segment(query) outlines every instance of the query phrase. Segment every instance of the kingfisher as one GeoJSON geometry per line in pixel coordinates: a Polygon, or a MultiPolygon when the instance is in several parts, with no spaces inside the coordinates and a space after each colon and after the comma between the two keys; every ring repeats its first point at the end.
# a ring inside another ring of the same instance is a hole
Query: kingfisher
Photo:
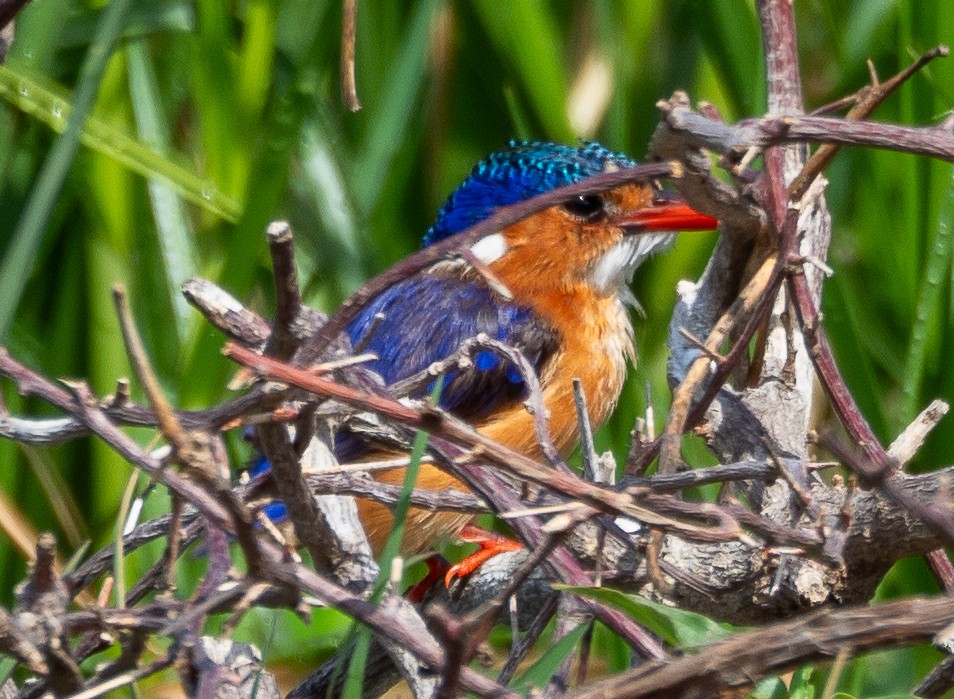
{"type": "MultiPolygon", "coordinates": [[[[690,208],[670,192],[649,183],[628,183],[598,194],[574,197],[479,239],[462,258],[441,261],[389,287],[372,300],[346,328],[352,345],[377,357],[368,364],[388,385],[416,375],[455,352],[465,341],[483,334],[520,350],[538,374],[553,444],[565,458],[579,441],[572,381],[578,377],[589,403],[591,424],[597,428],[610,415],[620,395],[628,363],[635,363],[634,333],[627,306],[637,305],[628,284],[641,261],[672,243],[675,231],[715,229],[717,221],[690,208]]],[[[498,209],[604,172],[634,167],[635,161],[596,142],[568,145],[539,141],[510,141],[508,147],[481,160],[466,179],[449,195],[423,239],[425,246],[458,234],[492,215],[498,209]]],[[[523,405],[528,393],[523,376],[509,360],[490,351],[481,351],[466,368],[456,368],[445,377],[439,404],[490,438],[528,456],[540,456],[532,417],[523,405]]],[[[457,535],[469,523],[470,515],[410,509],[402,547],[406,555],[428,552],[439,538],[457,535]]],[[[359,515],[375,553],[381,551],[393,524],[390,509],[371,500],[358,500],[359,515]]],[[[468,490],[462,482],[433,465],[422,464],[416,486],[422,488],[468,490]]],[[[365,459],[375,455],[346,431],[340,435],[335,447],[341,460],[365,459]]],[[[405,475],[400,469],[374,476],[384,482],[400,485],[405,475]]]]}

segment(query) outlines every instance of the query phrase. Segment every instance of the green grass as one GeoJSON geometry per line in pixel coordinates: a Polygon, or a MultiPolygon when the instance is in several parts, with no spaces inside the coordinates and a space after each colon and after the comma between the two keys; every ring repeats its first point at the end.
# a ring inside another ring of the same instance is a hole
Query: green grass
{"type": "MultiPolygon", "coordinates": [[[[309,301],[329,311],[364,280],[414,250],[442,199],[480,157],[515,136],[573,139],[566,100],[584,58],[596,55],[609,66],[614,88],[605,114],[590,130],[609,145],[641,158],[657,120],[654,103],[680,87],[716,105],[729,120],[763,113],[765,94],[753,3],[637,0],[587,3],[473,0],[358,3],[357,83],[364,110],[351,115],[340,104],[337,53],[341,14],[337,3],[265,0],[130,3],[48,0],[29,5],[18,24],[18,39],[0,76],[0,340],[20,359],[54,376],[86,377],[100,394],[129,372],[108,290],[123,281],[164,387],[177,406],[198,407],[223,398],[231,366],[218,354],[223,340],[182,303],[178,286],[193,273],[210,277],[266,315],[272,305],[263,228],[272,218],[288,217],[297,235],[309,301]]],[[[834,348],[857,399],[882,439],[888,442],[934,396],[954,401],[954,245],[954,181],[948,164],[855,149],[842,152],[827,173],[835,230],[830,260],[837,273],[826,288],[824,315],[834,348]]],[[[954,40],[954,6],[938,3],[816,0],[796,3],[806,96],[810,108],[854,91],[867,80],[866,57],[887,77],[923,49],[954,40]]],[[[97,547],[109,542],[130,468],[102,445],[86,440],[39,453],[0,441],[0,489],[35,530],[55,530],[65,560],[86,535],[97,547]],[[79,527],[65,512],[78,511],[79,527]]],[[[634,286],[648,316],[636,324],[641,358],[614,417],[598,436],[598,445],[623,456],[633,416],[644,410],[644,385],[649,382],[660,421],[667,406],[664,339],[677,279],[699,275],[712,241],[695,237],[649,265],[634,286]]],[[[881,107],[875,118],[906,123],[936,123],[954,101],[954,61],[935,62],[881,107]]],[[[276,614],[277,634],[268,623],[242,625],[270,659],[323,648],[341,635],[340,625],[328,624],[328,636],[276,614]]],[[[846,691],[888,694],[910,687],[860,660],[846,674],[846,691]]],[[[921,471],[954,462],[954,441],[943,422],[912,467],[921,471]]],[[[25,569],[23,556],[0,538],[0,601],[7,605],[25,569]]],[[[891,595],[934,589],[922,566],[907,567],[892,576],[891,595]]],[[[50,413],[5,385],[2,394],[13,413],[50,413]]],[[[921,668],[931,651],[917,649],[892,653],[893,663],[921,668]]],[[[149,561],[132,556],[124,573],[132,581],[149,561]]]]}

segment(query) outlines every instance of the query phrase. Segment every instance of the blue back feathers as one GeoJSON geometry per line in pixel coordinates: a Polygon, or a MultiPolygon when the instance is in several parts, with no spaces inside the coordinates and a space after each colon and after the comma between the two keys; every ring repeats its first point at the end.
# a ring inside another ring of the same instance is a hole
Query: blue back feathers
{"type": "Polygon", "coordinates": [[[491,154],[477,164],[470,175],[448,198],[438,212],[435,222],[427,232],[423,241],[425,246],[460,232],[492,215],[497,208],[515,203],[603,172],[606,163],[610,162],[621,168],[635,167],[636,163],[626,155],[611,150],[596,142],[590,142],[577,146],[535,141],[510,141],[508,149],[491,154]]]}
{"type": "MultiPolygon", "coordinates": [[[[475,279],[465,280],[438,274],[422,274],[400,282],[374,299],[347,328],[351,341],[379,358],[367,364],[389,384],[409,377],[454,353],[464,341],[483,333],[492,338],[521,349],[531,364],[539,369],[555,348],[555,335],[530,309],[502,300],[483,282],[475,279]]],[[[495,407],[521,399],[525,392],[524,380],[515,367],[494,352],[482,351],[475,356],[473,368],[467,371],[453,370],[447,374],[440,402],[442,406],[464,417],[485,417],[495,407]]]]}

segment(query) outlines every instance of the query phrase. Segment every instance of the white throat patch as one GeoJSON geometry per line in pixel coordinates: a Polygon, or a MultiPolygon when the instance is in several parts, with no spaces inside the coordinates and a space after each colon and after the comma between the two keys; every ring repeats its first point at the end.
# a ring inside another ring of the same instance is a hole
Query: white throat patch
{"type": "Polygon", "coordinates": [[[590,283],[602,293],[618,293],[632,278],[633,272],[647,257],[672,243],[675,235],[666,233],[647,235],[636,235],[625,238],[607,251],[597,260],[590,273],[590,283]]]}

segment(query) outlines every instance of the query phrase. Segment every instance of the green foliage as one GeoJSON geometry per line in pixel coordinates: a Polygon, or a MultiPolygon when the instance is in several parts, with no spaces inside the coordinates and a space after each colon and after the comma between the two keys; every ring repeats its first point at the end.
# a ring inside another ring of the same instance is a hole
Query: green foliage
{"type": "Polygon", "coordinates": [[[622,611],[667,643],[677,648],[688,650],[723,639],[736,631],[731,625],[718,623],[700,614],[667,606],[637,595],[625,594],[615,590],[600,587],[586,588],[558,585],[559,589],[597,600],[622,611]]]}
{"type": "MultiPolygon", "coordinates": [[[[734,119],[763,113],[765,92],[758,31],[752,2],[601,0],[587,3],[475,0],[358,3],[357,82],[364,110],[346,113],[338,93],[339,5],[309,0],[94,2],[87,0],[34,0],[18,21],[16,42],[0,76],[0,340],[18,358],[53,376],[87,377],[98,394],[111,392],[116,379],[129,374],[108,290],[123,281],[166,392],[177,406],[199,408],[224,397],[231,366],[218,354],[223,340],[182,303],[178,286],[194,273],[211,278],[268,316],[271,292],[262,230],[273,218],[288,217],[296,233],[309,301],[329,311],[367,278],[413,251],[442,199],[480,157],[515,136],[562,139],[594,137],[640,158],[656,123],[655,101],[682,87],[734,119]],[[607,89],[607,109],[586,123],[571,119],[570,99],[584,66],[597,66],[607,89]]],[[[830,260],[837,273],[826,288],[825,323],[850,386],[881,439],[888,441],[934,396],[954,400],[954,244],[954,181],[949,164],[854,148],[841,153],[827,172],[835,232],[830,260]]],[[[817,107],[858,89],[868,78],[865,58],[888,76],[925,48],[954,39],[954,7],[945,3],[816,0],[796,3],[807,105],[817,107]]],[[[0,507],[21,516],[29,529],[56,531],[64,560],[89,537],[95,548],[110,542],[130,468],[101,444],[84,440],[52,449],[25,449],[0,441],[0,507]]],[[[648,263],[634,285],[648,318],[636,321],[640,359],[611,422],[598,434],[598,446],[624,456],[633,416],[644,412],[647,383],[661,424],[667,407],[665,331],[677,279],[699,276],[712,241],[687,236],[672,253],[648,263]]],[[[875,115],[883,121],[934,124],[953,103],[954,63],[939,60],[912,80],[875,115]]],[[[273,654],[323,652],[342,627],[330,622],[311,629],[277,615],[281,639],[273,654]]],[[[908,691],[910,678],[887,677],[861,661],[845,672],[854,695],[908,691]]],[[[0,602],[10,603],[12,586],[25,572],[24,556],[4,537],[0,539],[0,602]]],[[[954,442],[942,425],[913,466],[924,471],[954,461],[954,442]]],[[[50,414],[48,408],[3,386],[3,399],[14,414],[50,414]]],[[[934,655],[928,648],[894,654],[920,671],[934,655]]],[[[267,624],[242,624],[270,659],[267,624]]],[[[930,578],[918,573],[893,593],[932,590],[930,578]]],[[[131,556],[124,572],[129,582],[151,563],[147,556],[131,556]]],[[[144,515],[160,513],[168,504],[153,496],[144,515]]],[[[235,443],[237,465],[245,452],[235,443]]]]}

